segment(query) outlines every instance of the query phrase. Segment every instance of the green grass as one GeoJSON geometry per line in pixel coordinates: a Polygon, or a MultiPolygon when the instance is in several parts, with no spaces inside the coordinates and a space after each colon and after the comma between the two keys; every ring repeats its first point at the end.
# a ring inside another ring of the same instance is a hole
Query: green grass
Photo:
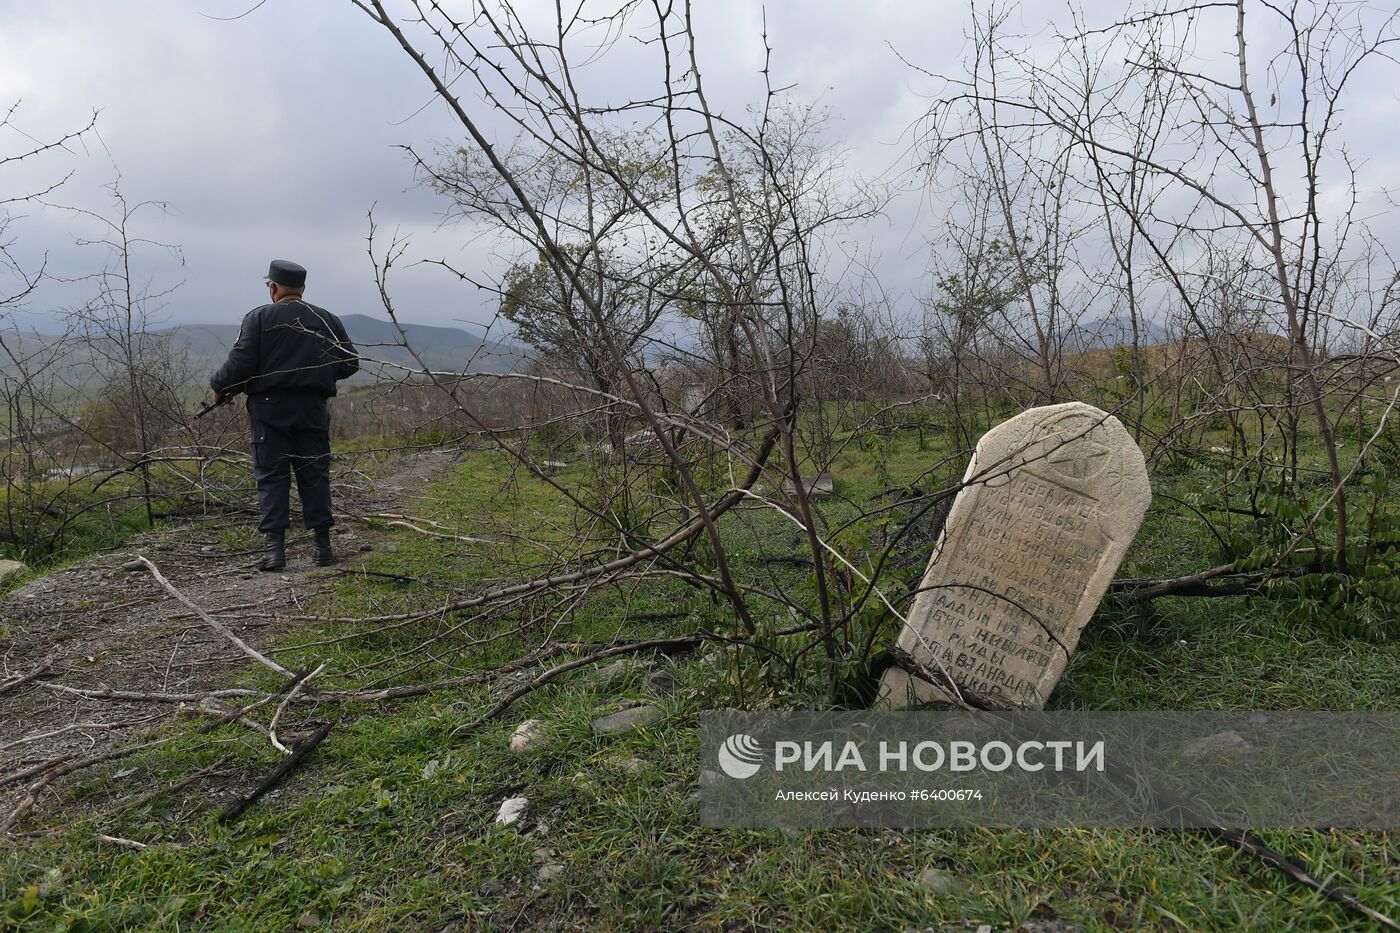
{"type": "MultiPolygon", "coordinates": [[[[669,661],[678,689],[659,703],[668,715],[655,726],[610,739],[592,736],[589,721],[645,694],[640,670],[607,682],[582,671],[526,697],[501,719],[474,729],[464,727],[491,699],[484,688],[466,688],[370,709],[349,708],[309,767],[230,827],[220,826],[199,796],[159,799],[117,817],[100,816],[115,800],[230,755],[228,784],[243,789],[277,760],[265,742],[228,728],[135,757],[71,791],[72,812],[56,834],[0,848],[0,929],[287,929],[313,911],[328,927],[348,930],[549,927],[646,930],[666,928],[893,929],[990,924],[996,930],[1050,915],[1088,929],[1366,929],[1355,918],[1199,833],[1139,831],[743,831],[700,828],[694,803],[700,712],[739,703],[808,706],[828,703],[820,662],[793,682],[738,677],[718,652],[669,661]],[[545,748],[524,757],[507,752],[508,735],[526,717],[550,723],[545,748]],[[521,830],[493,826],[500,799],[518,791],[530,796],[532,812],[521,830]],[[933,895],[915,880],[929,866],[954,873],[954,891],[933,895]],[[136,853],[95,842],[94,831],[152,844],[136,853]],[[538,869],[549,862],[564,866],[559,876],[542,882],[538,869]]],[[[1090,626],[1051,703],[1060,709],[1395,709],[1400,681],[1400,644],[1367,642],[1299,627],[1284,606],[1261,599],[1167,599],[1144,611],[1110,598],[1090,626]]],[[[413,513],[501,543],[465,547],[386,528],[396,551],[367,554],[364,565],[462,588],[516,577],[574,538],[576,517],[544,483],[514,473],[500,455],[478,452],[430,489],[413,513]]],[[[590,641],[643,637],[731,624],[709,596],[671,581],[630,590],[615,589],[548,617],[557,638],[590,641]]],[[[1266,834],[1322,877],[1343,876],[1365,902],[1391,915],[1400,914],[1400,850],[1387,832],[1295,831],[1266,834]]],[[[473,626],[447,635],[437,622],[331,646],[295,647],[345,630],[310,627],[280,645],[279,661],[293,667],[329,661],[328,686],[364,685],[384,673],[356,669],[423,645],[437,652],[493,632],[473,626]]],[[[946,456],[929,489],[961,471],[962,453],[900,433],[846,451],[836,468],[839,495],[856,503],[892,482],[907,482],[946,456]]],[[[1210,534],[1160,497],[1120,573],[1143,576],[1186,572],[1218,562],[1210,534]]],[[[760,553],[800,553],[796,529],[769,510],[745,507],[723,523],[738,575],[801,593],[810,584],[801,568],[760,564],[760,553]]],[[[441,589],[347,576],[325,609],[334,614],[385,613],[441,601],[441,589]]],[[[464,664],[486,669],[539,643],[539,629],[475,649],[464,664]]],[[[1159,480],[1159,492],[1211,481],[1189,472],[1159,480]]],[[[756,601],[761,625],[789,624],[786,614],[756,601]]],[[[442,663],[414,672],[409,679],[433,679],[456,671],[442,663]]],[[[855,506],[835,500],[826,509],[836,523],[855,514],[855,506]]],[[[560,477],[581,482],[582,465],[560,477]]]]}

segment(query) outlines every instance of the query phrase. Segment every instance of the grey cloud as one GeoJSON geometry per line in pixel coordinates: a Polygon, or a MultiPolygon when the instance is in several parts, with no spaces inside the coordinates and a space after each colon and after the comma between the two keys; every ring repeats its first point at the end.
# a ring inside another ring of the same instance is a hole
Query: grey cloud
{"type": "MultiPolygon", "coordinates": [[[[186,282],[171,302],[171,317],[182,320],[227,319],[259,299],[258,277],[272,256],[295,258],[311,267],[313,287],[326,304],[374,313],[371,271],[365,252],[366,212],[373,202],[386,235],[395,225],[414,232],[417,257],[446,257],[475,275],[499,272],[510,248],[461,228],[436,226],[444,203],[414,184],[410,165],[396,146],[408,142],[423,151],[462,136],[421,75],[383,31],[347,2],[313,3],[271,0],[241,20],[221,23],[201,15],[230,16],[251,7],[251,0],[156,0],[119,4],[99,0],[0,6],[0,104],[22,96],[21,124],[40,139],[81,124],[92,107],[101,107],[100,137],[78,152],[0,176],[4,191],[76,170],[60,201],[101,209],[116,162],[129,198],[168,200],[174,210],[151,234],[180,244],[187,260],[185,268],[151,257],[156,280],[186,282]]],[[[890,46],[930,71],[956,71],[964,53],[966,6],[877,0],[857,6],[833,0],[766,5],[774,85],[796,84],[795,95],[831,108],[830,138],[848,147],[847,165],[867,175],[908,168],[909,125],[939,85],[900,62],[890,46]]],[[[697,6],[700,59],[712,104],[735,117],[762,100],[763,8],[756,0],[707,0],[697,6]]],[[[847,233],[845,248],[876,259],[875,271],[894,294],[919,291],[929,237],[937,234],[938,216],[913,184],[888,217],[847,233]]],[[[653,95],[661,75],[655,49],[629,35],[620,36],[607,56],[582,66],[579,79],[592,99],[618,102],[653,95]]],[[[400,278],[405,316],[426,322],[490,319],[491,298],[427,267],[404,270],[400,278]]],[[[1388,83],[1370,81],[1350,111],[1357,152],[1384,152],[1398,102],[1388,83]],[[1372,110],[1387,117],[1370,124],[1358,116],[1372,110]]],[[[35,258],[45,249],[80,272],[84,254],[71,249],[73,226],[65,214],[38,211],[22,225],[22,251],[35,258]]],[[[1038,0],[1017,8],[1021,31],[1045,41],[1045,22],[1063,6],[1038,0]]],[[[464,98],[494,135],[505,136],[509,126],[473,97],[464,78],[464,98]]],[[[1363,166],[1363,184],[1385,184],[1395,159],[1385,155],[1363,166]]],[[[72,298],[62,291],[45,296],[55,305],[72,298]]]]}

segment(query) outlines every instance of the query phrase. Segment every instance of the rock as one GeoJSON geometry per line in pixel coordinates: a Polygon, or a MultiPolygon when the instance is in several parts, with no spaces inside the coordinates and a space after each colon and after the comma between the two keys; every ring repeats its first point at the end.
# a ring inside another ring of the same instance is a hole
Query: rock
{"type": "Polygon", "coordinates": [[[609,681],[625,677],[635,672],[648,669],[649,665],[642,661],[630,658],[622,658],[596,668],[595,676],[600,680],[609,681]]]}
{"type": "Polygon", "coordinates": [[[315,911],[308,911],[299,918],[297,925],[299,929],[319,929],[322,924],[319,914],[315,911]]]}
{"type": "Polygon", "coordinates": [[[139,560],[130,560],[121,564],[121,569],[130,572],[139,572],[147,569],[145,564],[139,560]]]}
{"type": "Polygon", "coordinates": [[[694,415],[703,406],[709,395],[707,388],[704,384],[698,383],[686,384],[681,388],[679,402],[683,412],[694,415]]]}
{"type": "Polygon", "coordinates": [[[520,754],[536,749],[541,745],[544,737],[544,720],[530,719],[520,723],[513,732],[509,742],[510,749],[513,753],[520,754]]]}
{"type": "Polygon", "coordinates": [[[960,886],[956,875],[947,871],[930,867],[920,872],[917,878],[917,884],[934,894],[941,896],[951,894],[958,890],[960,886]]]}
{"type": "MultiPolygon", "coordinates": [[[[826,498],[834,495],[834,480],[831,473],[821,473],[814,476],[807,476],[803,477],[807,487],[807,493],[810,498],[826,498]]],[[[784,483],[784,490],[790,496],[794,496],[796,492],[796,485],[789,480],[784,483]]]]}
{"type": "Polygon", "coordinates": [[[399,549],[396,543],[385,543],[381,549],[383,553],[393,554],[397,553],[399,549]]]}
{"type": "Polygon", "coordinates": [[[521,796],[509,798],[502,802],[495,821],[499,825],[511,825],[516,823],[528,810],[529,803],[528,798],[521,796]]]}
{"type": "Polygon", "coordinates": [[[359,545],[359,552],[368,552],[372,550],[372,545],[368,543],[363,543],[359,545]]]}
{"type": "Polygon", "coordinates": [[[623,733],[660,720],[664,715],[658,707],[644,705],[628,709],[592,721],[592,729],[595,735],[610,735],[623,733]]]}
{"type": "Polygon", "coordinates": [[[18,561],[5,559],[0,561],[0,583],[14,575],[22,572],[26,569],[26,565],[18,561]]]}
{"type": "Polygon", "coordinates": [[[1082,929],[1079,925],[1059,920],[1034,920],[1026,920],[1015,929],[1020,933],[1082,933],[1082,929]]]}
{"type": "Polygon", "coordinates": [[[564,873],[566,867],[561,864],[556,862],[550,862],[541,866],[537,871],[537,879],[541,882],[547,883],[556,879],[564,873]]]}
{"type": "Polygon", "coordinates": [[[655,670],[647,677],[645,688],[647,693],[654,697],[662,697],[670,694],[675,688],[674,678],[669,671],[661,670],[655,670]]]}
{"type": "Polygon", "coordinates": [[[1254,747],[1244,738],[1235,731],[1225,731],[1191,742],[1184,746],[1183,753],[1188,758],[1199,759],[1215,755],[1246,751],[1254,747]]]}
{"type": "Polygon", "coordinates": [[[217,548],[213,546],[207,545],[200,548],[200,552],[204,554],[212,554],[217,553],[217,548]]]}
{"type": "MultiPolygon", "coordinates": [[[[1152,497],[1143,455],[1118,419],[1080,402],[1031,409],[990,430],[980,439],[933,554],[897,645],[925,665],[957,671],[961,685],[1018,708],[1043,708],[1141,523],[1152,497]],[[985,654],[967,650],[967,645],[989,648],[985,654]]],[[[882,677],[879,705],[897,708],[950,698],[939,689],[892,667],[882,677]]]]}

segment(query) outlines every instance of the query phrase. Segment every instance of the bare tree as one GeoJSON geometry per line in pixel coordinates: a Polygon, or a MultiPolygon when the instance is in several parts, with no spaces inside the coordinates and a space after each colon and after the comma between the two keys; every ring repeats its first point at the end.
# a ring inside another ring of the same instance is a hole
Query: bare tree
{"type": "MultiPolygon", "coordinates": [[[[1394,263],[1374,282],[1374,262],[1389,254],[1360,221],[1364,196],[1341,131],[1345,103],[1363,80],[1395,64],[1390,52],[1399,39],[1396,14],[1321,0],[1280,6],[1239,0],[1222,5],[1153,7],[1100,28],[1082,23],[1038,47],[1008,34],[1004,16],[993,10],[976,15],[967,72],[953,77],[924,122],[936,178],[987,175],[1002,222],[973,241],[1006,243],[1020,273],[1034,359],[1051,394],[1065,383],[1062,336],[1077,317],[1127,318],[1132,388],[1116,405],[1156,461],[1226,426],[1242,468],[1232,471],[1220,494],[1245,494],[1252,519],[1282,521],[1271,486],[1303,512],[1267,550],[1279,570],[1298,563],[1360,576],[1356,560],[1379,552],[1351,546],[1353,481],[1368,472],[1368,441],[1353,456],[1341,453],[1336,429],[1375,402],[1359,387],[1376,384],[1375,368],[1394,365],[1383,356],[1343,357],[1331,348],[1345,330],[1392,317],[1394,263]],[[1144,308],[1170,309],[1180,336],[1175,351],[1143,347],[1144,308]],[[1315,438],[1328,490],[1318,501],[1298,479],[1307,438],[1315,438]],[[1197,52],[1207,34],[1232,36],[1228,61],[1197,52]],[[1168,401],[1165,427],[1152,403],[1168,401]]],[[[1087,371],[1073,376],[1084,391],[1097,392],[1087,371]]],[[[1394,336],[1369,328],[1384,345],[1394,336]]],[[[1254,549],[1246,534],[1239,558],[1254,549]]]]}
{"type": "Polygon", "coordinates": [[[81,245],[94,247],[106,253],[102,270],[85,278],[96,286],[96,295],[69,315],[93,375],[101,382],[99,400],[85,410],[85,435],[101,444],[139,475],[148,526],[155,526],[155,512],[150,455],[180,422],[180,389],[190,381],[169,334],[157,331],[161,303],[177,286],[152,290],[140,272],[138,250],[155,247],[180,259],[179,248],[142,237],[136,231],[137,218],[144,211],[165,209],[159,202],[128,203],[116,181],[109,188],[116,209],[111,217],[93,211],[70,209],[73,213],[97,225],[101,233],[95,238],[79,240],[81,245]]]}

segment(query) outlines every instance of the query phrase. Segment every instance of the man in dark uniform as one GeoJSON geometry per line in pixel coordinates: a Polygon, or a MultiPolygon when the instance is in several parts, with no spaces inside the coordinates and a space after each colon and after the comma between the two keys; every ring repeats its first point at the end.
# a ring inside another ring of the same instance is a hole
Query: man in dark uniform
{"type": "Polygon", "coordinates": [[[302,300],[307,270],[294,262],[273,260],[265,281],[272,301],[248,313],[226,362],[210,379],[215,404],[223,404],[239,392],[246,392],[251,431],[254,471],[261,513],[259,529],[267,538],[266,552],[256,564],[259,570],[281,570],[285,565],[285,532],[290,524],[289,502],[290,474],[295,473],[305,526],[315,532],[314,563],[324,566],[335,562],[329,539],[332,526],[328,398],[336,394],[336,382],[358,372],[358,357],[341,321],[334,314],[302,300]]]}

